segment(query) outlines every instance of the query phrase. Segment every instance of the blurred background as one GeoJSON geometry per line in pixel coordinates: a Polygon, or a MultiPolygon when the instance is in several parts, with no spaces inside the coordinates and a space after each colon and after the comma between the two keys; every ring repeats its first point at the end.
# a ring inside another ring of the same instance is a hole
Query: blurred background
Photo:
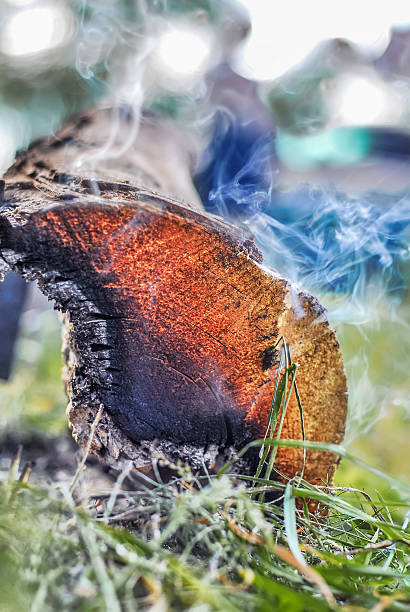
{"type": "MultiPolygon", "coordinates": [[[[12,164],[16,153],[38,138],[54,133],[69,115],[96,104],[130,105],[137,118],[142,112],[166,117],[197,137],[194,181],[207,210],[251,229],[269,264],[316,295],[326,307],[340,340],[348,374],[350,409],[345,445],[351,452],[394,475],[408,480],[410,419],[409,384],[410,168],[410,5],[400,0],[376,3],[371,0],[309,3],[297,1],[241,0],[4,0],[0,5],[0,175],[12,164]]],[[[0,420],[3,439],[60,435],[66,430],[65,401],[60,380],[61,365],[59,323],[48,302],[10,274],[0,288],[0,375],[0,420]]],[[[337,479],[340,484],[370,488],[373,483],[343,461],[337,479]]]]}

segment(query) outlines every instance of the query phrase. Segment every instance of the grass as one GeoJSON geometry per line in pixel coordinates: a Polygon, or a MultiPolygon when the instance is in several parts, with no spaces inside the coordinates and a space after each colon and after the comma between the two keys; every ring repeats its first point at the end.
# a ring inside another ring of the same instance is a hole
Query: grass
{"type": "MultiPolygon", "coordinates": [[[[14,461],[0,461],[0,612],[28,611],[173,610],[267,610],[305,611],[338,610],[404,611],[410,609],[409,489],[405,483],[383,473],[376,450],[381,447],[387,456],[404,430],[402,418],[396,409],[394,420],[381,418],[355,446],[361,456],[371,460],[369,466],[340,447],[325,447],[343,456],[336,487],[312,487],[301,478],[280,484],[261,477],[261,468],[253,478],[230,476],[225,469],[215,476],[194,476],[186,466],[170,466],[173,476],[168,484],[143,474],[124,473],[108,488],[86,489],[84,481],[92,466],[84,472],[81,458],[72,469],[70,481],[34,477],[18,454],[14,461]],[[308,511],[308,500],[315,499],[318,505],[314,513],[308,511]],[[271,493],[280,500],[274,504],[269,501],[271,493]]],[[[2,415],[8,430],[60,432],[65,422],[61,407],[59,342],[55,335],[56,324],[47,320],[36,349],[37,330],[28,330],[20,347],[20,366],[10,387],[2,387],[2,415]]],[[[265,439],[260,442],[262,459],[269,462],[270,450],[286,444],[312,448],[312,443],[279,440],[280,419],[291,392],[295,392],[295,370],[283,342],[280,348],[284,375],[279,379],[265,439]]],[[[386,370],[390,346],[381,353],[385,361],[370,364],[378,377],[380,370],[389,378],[394,393],[399,393],[402,367],[397,350],[391,373],[386,370]]],[[[404,447],[390,467],[394,474],[406,473],[404,447]]],[[[389,336],[398,348],[396,337],[389,336]]]]}
{"type": "MultiPolygon", "coordinates": [[[[273,440],[280,441],[284,420],[292,393],[294,391],[298,405],[301,423],[301,427],[303,440],[305,439],[305,434],[303,414],[303,409],[300,398],[296,381],[296,376],[298,364],[292,362],[290,352],[290,348],[284,337],[281,337],[273,347],[273,351],[280,345],[280,354],[277,377],[275,382],[272,400],[267,422],[265,434],[259,453],[259,463],[257,467],[255,475],[257,479],[263,471],[266,479],[269,479],[273,471],[278,445],[273,444],[273,440]]],[[[305,452],[304,450],[301,477],[303,476],[305,464],[305,452]]]]}
{"type": "Polygon", "coordinates": [[[28,310],[23,317],[22,325],[23,329],[18,341],[16,365],[11,380],[7,382],[0,382],[0,399],[1,403],[0,422],[2,430],[26,432],[40,432],[48,434],[61,434],[67,427],[64,407],[66,403],[66,399],[61,381],[62,358],[61,353],[61,327],[55,312],[51,311],[28,310]]]}
{"type": "Polygon", "coordinates": [[[373,500],[358,490],[314,487],[303,481],[280,484],[261,478],[247,478],[247,487],[242,479],[221,473],[213,477],[195,477],[186,467],[172,466],[174,477],[166,484],[143,475],[127,474],[127,488],[120,478],[112,489],[84,497],[79,493],[82,481],[74,480],[74,486],[30,485],[27,468],[20,466],[18,456],[8,470],[0,490],[0,537],[2,610],[153,610],[365,610],[408,610],[410,605],[410,536],[407,519],[398,523],[393,516],[397,509],[408,507],[408,498],[401,501],[373,500]],[[282,503],[260,501],[260,493],[274,491],[282,496],[282,503]],[[307,499],[318,500],[316,513],[307,512],[307,499]]]}

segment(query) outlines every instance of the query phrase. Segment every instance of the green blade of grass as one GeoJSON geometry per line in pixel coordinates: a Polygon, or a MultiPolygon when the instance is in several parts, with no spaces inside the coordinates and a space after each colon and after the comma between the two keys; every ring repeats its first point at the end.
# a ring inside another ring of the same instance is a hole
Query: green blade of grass
{"type": "Polygon", "coordinates": [[[289,547],[293,555],[302,565],[307,565],[299,546],[296,521],[296,511],[295,498],[292,491],[292,484],[288,482],[285,489],[284,502],[284,523],[285,531],[289,547]]]}

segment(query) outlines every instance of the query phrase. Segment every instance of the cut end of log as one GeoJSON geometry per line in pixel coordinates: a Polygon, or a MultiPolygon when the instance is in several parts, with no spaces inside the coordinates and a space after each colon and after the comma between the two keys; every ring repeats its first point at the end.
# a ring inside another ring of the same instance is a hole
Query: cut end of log
{"type": "MultiPolygon", "coordinates": [[[[246,444],[264,436],[279,368],[278,342],[283,336],[290,347],[292,361],[298,363],[297,383],[302,401],[306,440],[337,443],[342,440],[346,416],[346,382],[339,345],[317,300],[261,265],[262,256],[247,233],[216,218],[196,212],[168,198],[127,183],[95,180],[91,187],[79,177],[55,184],[55,169],[49,160],[53,144],[49,142],[28,153],[25,162],[11,172],[0,214],[0,253],[6,262],[25,277],[37,279],[42,290],[65,315],[65,380],[69,400],[68,415],[75,440],[84,447],[100,406],[105,407],[92,443],[92,452],[117,469],[131,459],[137,467],[149,466],[155,456],[188,463],[195,469],[216,469],[234,456],[246,444]],[[43,163],[41,183],[38,176],[39,161],[43,163]],[[38,169],[30,179],[30,167],[38,169]]],[[[332,481],[337,459],[333,453],[308,451],[304,477],[315,485],[332,481]]],[[[278,448],[275,468],[291,478],[302,471],[303,453],[299,448],[278,448]]],[[[298,403],[292,396],[284,421],[281,438],[302,440],[302,429],[298,403]]],[[[237,465],[238,471],[254,472],[259,449],[253,449],[237,465]]]]}

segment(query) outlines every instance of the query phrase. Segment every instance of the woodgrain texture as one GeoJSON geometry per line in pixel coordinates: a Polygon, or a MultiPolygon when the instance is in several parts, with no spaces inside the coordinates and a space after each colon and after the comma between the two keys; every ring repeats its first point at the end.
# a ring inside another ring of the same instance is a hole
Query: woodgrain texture
{"type": "MultiPolygon", "coordinates": [[[[202,214],[132,181],[132,163],[126,151],[115,159],[119,177],[113,163],[107,178],[108,162],[93,164],[92,176],[81,166],[73,173],[79,150],[89,159],[96,127],[106,125],[107,116],[99,115],[68,127],[58,138],[42,143],[23,156],[9,173],[0,216],[0,254],[7,263],[24,277],[38,280],[40,287],[66,316],[65,353],[69,419],[76,441],[85,446],[93,420],[101,404],[105,409],[93,443],[93,452],[118,469],[129,458],[141,467],[149,465],[153,456],[161,455],[172,460],[181,459],[199,470],[204,462],[212,470],[248,442],[264,436],[278,365],[278,356],[271,348],[282,335],[290,345],[293,361],[300,363],[297,378],[303,405],[307,440],[341,442],[346,418],[346,383],[339,345],[317,300],[262,265],[262,256],[247,233],[211,216],[202,214]],[[124,165],[131,164],[124,180],[124,165]]],[[[329,452],[308,452],[305,477],[313,483],[332,480],[337,458],[329,452]]],[[[276,467],[290,477],[301,471],[302,450],[281,448],[278,453],[276,467]]],[[[286,416],[283,438],[302,439],[299,409],[292,399],[286,416]]],[[[256,455],[251,453],[237,469],[255,470],[256,455]]]]}

